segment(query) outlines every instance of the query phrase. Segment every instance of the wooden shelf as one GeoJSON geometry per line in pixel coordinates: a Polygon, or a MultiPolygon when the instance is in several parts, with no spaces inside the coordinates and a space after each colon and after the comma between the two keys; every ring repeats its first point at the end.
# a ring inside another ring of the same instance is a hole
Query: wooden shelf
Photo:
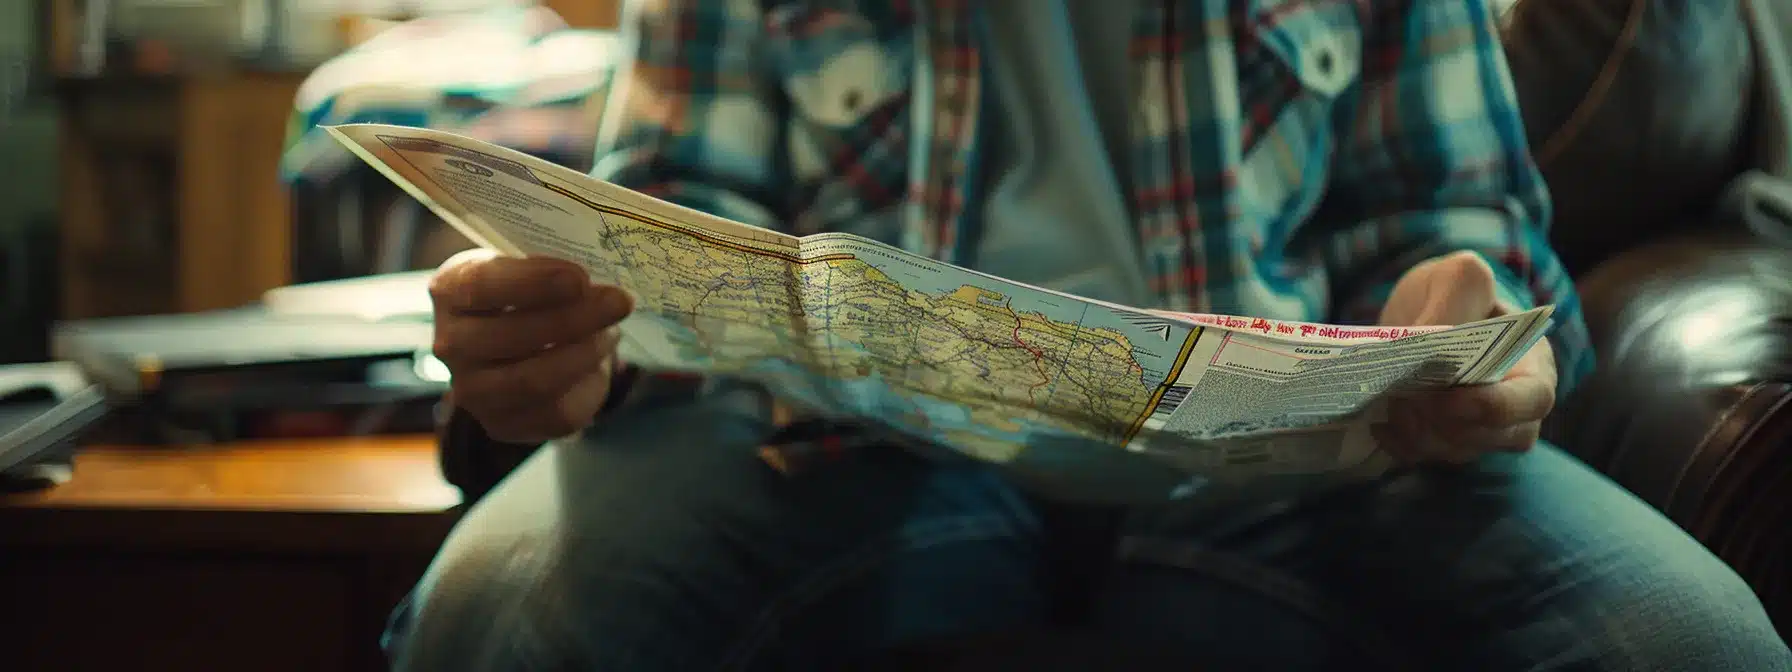
{"type": "Polygon", "coordinates": [[[62,99],[59,122],[64,319],[175,311],[186,312],[235,307],[257,299],[263,291],[290,283],[290,206],[277,175],[294,94],[303,77],[300,73],[245,73],[228,76],[132,78],[105,78],[59,88],[62,99]],[[171,190],[143,203],[121,195],[113,182],[119,179],[116,156],[132,153],[173,156],[171,190]],[[122,243],[121,226],[132,208],[155,208],[154,216],[173,222],[162,260],[131,264],[94,263],[148,253],[140,247],[122,243]],[[169,287],[159,300],[142,296],[145,287],[169,287]]]}
{"type": "MultiPolygon", "coordinates": [[[[91,78],[63,77],[52,86],[59,100],[62,319],[231,308],[256,300],[266,290],[292,283],[292,243],[290,198],[278,180],[279,163],[295,93],[307,73],[249,69],[241,71],[180,74],[105,74],[91,78]],[[173,187],[157,205],[120,197],[107,181],[118,152],[164,152],[175,158],[173,187]],[[119,264],[96,260],[116,260],[147,252],[120,241],[121,212],[152,207],[173,225],[164,262],[119,264]]],[[[79,28],[73,3],[56,0],[49,15],[52,72],[76,72],[77,51],[72,46],[79,28]]],[[[576,28],[606,28],[615,26],[619,0],[542,0],[576,28]]]]}

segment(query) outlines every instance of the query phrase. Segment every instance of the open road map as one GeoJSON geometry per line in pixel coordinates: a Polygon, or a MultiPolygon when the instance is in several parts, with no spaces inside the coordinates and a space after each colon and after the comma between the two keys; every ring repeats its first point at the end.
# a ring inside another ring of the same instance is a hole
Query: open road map
{"type": "Polygon", "coordinates": [[[624,323],[623,357],[636,364],[761,380],[790,399],[833,413],[865,417],[987,461],[1012,462],[1042,448],[1152,453],[1193,473],[1215,475],[1328,471],[1363,463],[1375,450],[1364,423],[1375,421],[1375,401],[1390,388],[1468,384],[1496,379],[1548,326],[1549,308],[1447,329],[1358,329],[1221,316],[1171,314],[1113,305],[1004,280],[843,233],[793,237],[680,207],[524,155],[452,134],[389,125],[332,126],[335,137],[477,243],[508,255],[565,257],[585,267],[596,282],[619,285],[637,296],[637,312],[624,323]]]}

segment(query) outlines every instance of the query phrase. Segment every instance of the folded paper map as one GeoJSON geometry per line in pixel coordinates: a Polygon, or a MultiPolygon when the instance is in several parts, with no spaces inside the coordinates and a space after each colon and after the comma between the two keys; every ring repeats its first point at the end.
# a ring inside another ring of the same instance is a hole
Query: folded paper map
{"type": "Polygon", "coordinates": [[[981,274],[860,237],[833,233],[795,237],[679,207],[526,155],[449,133],[381,125],[346,125],[328,131],[475,242],[507,255],[560,257],[582,264],[596,282],[616,284],[638,296],[637,312],[623,324],[622,357],[639,365],[734,376],[756,381],[818,411],[867,419],[980,459],[1001,463],[1061,461],[1095,452],[1146,456],[1206,479],[1334,472],[1358,467],[1378,456],[1370,426],[1381,418],[1380,402],[1388,392],[1484,383],[1498,379],[1549,327],[1551,307],[1449,328],[1352,327],[1146,310],[1100,302],[981,274]]]}

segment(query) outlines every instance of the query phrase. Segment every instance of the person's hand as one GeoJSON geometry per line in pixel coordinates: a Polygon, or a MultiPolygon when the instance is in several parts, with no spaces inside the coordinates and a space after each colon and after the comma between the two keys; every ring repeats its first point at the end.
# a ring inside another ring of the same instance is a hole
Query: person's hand
{"type": "Polygon", "coordinates": [[[434,353],[452,373],[451,402],[473,416],[494,440],[518,443],[539,442],[571,434],[591,423],[610,393],[619,333],[617,325],[632,309],[632,298],[618,287],[591,285],[585,272],[574,263],[559,260],[503,258],[481,249],[457,254],[442,265],[429,284],[435,315],[434,353]]]}
{"type": "MultiPolygon", "coordinates": [[[[1542,421],[1554,407],[1557,372],[1552,350],[1547,341],[1540,341],[1499,381],[1489,384],[1402,396],[1390,401],[1388,425],[1381,444],[1391,453],[1402,460],[1467,463],[1491,452],[1521,452],[1530,449],[1538,438],[1542,421]]],[[[1382,313],[1381,324],[1388,326],[1454,325],[1493,317],[1513,311],[1498,301],[1494,271],[1481,256],[1465,251],[1428,260],[1410,270],[1397,282],[1382,313]]]]}

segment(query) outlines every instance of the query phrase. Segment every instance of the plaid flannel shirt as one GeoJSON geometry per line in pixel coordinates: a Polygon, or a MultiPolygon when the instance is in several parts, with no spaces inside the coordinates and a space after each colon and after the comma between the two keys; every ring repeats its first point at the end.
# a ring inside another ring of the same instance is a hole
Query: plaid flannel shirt
{"type": "MultiPolygon", "coordinates": [[[[1132,179],[1127,196],[1158,308],[1260,316],[1286,320],[1361,323],[1374,320],[1398,277],[1424,259],[1459,250],[1479,252],[1495,267],[1501,300],[1517,308],[1557,304],[1552,340],[1564,394],[1592,368],[1592,354],[1573,283],[1547,241],[1549,199],[1526,142],[1491,8],[1485,0],[1168,0],[1139,3],[1131,40],[1133,108],[1131,151],[1121,156],[1132,179]]],[[[850,230],[948,261],[959,260],[973,243],[960,233],[968,209],[977,207],[981,133],[1001,115],[987,105],[980,23],[992,19],[977,0],[635,0],[624,8],[622,50],[597,131],[593,174],[612,182],[720,216],[792,233],[850,230]]]]}

